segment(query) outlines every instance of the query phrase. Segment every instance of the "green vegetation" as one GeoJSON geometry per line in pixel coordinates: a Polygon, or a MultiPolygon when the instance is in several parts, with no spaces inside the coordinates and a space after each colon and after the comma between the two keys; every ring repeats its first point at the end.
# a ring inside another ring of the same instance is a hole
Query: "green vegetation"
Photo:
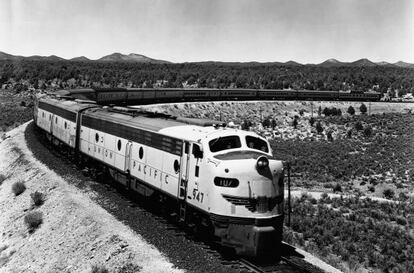
{"type": "Polygon", "coordinates": [[[40,192],[36,191],[35,192],[30,194],[32,200],[34,205],[37,206],[41,206],[44,202],[44,194],[40,192]]]}
{"type": "Polygon", "coordinates": [[[372,88],[384,94],[389,89],[394,90],[398,89],[400,96],[412,91],[414,86],[414,70],[410,69],[394,67],[329,67],[295,66],[275,64],[245,63],[216,63],[212,62],[198,63],[168,64],[107,63],[101,62],[47,61],[36,61],[24,60],[19,62],[7,61],[0,61],[0,84],[11,84],[17,92],[25,91],[30,87],[43,89],[93,87],[114,87],[118,86],[131,87],[181,87],[186,86],[220,88],[255,88],[278,89],[288,88],[314,90],[359,90],[366,91],[372,88]]]}
{"type": "Polygon", "coordinates": [[[91,269],[91,273],[109,273],[109,271],[106,267],[98,265],[93,265],[91,269]]]}
{"type": "Polygon", "coordinates": [[[354,115],[355,113],[355,109],[351,106],[349,106],[347,110],[347,113],[351,115],[354,115]]]}
{"type": "Polygon", "coordinates": [[[43,220],[43,216],[42,212],[36,211],[32,212],[30,212],[24,217],[24,221],[28,227],[30,232],[32,232],[36,229],[42,224],[43,220]]]}
{"type": "Polygon", "coordinates": [[[289,242],[304,248],[309,251],[317,254],[328,262],[340,269],[345,271],[349,269],[355,272],[361,268],[368,268],[379,269],[383,272],[414,272],[414,242],[409,231],[414,229],[414,204],[402,203],[398,204],[373,201],[369,199],[351,198],[330,198],[325,195],[315,204],[313,198],[305,195],[298,199],[293,199],[292,206],[293,212],[291,222],[291,227],[286,229],[284,239],[289,242]],[[345,269],[342,261],[346,261],[347,267],[345,269]]]}
{"type": "MultiPolygon", "coordinates": [[[[375,132],[370,130],[370,139],[365,138],[363,131],[350,133],[349,129],[344,131],[344,136],[336,137],[333,142],[321,141],[310,141],[294,139],[274,139],[270,141],[273,149],[276,153],[277,158],[293,162],[293,171],[302,174],[304,180],[315,181],[322,183],[334,180],[347,181],[358,177],[380,175],[374,179],[384,182],[386,178],[395,181],[404,181],[408,185],[412,185],[411,179],[414,175],[414,136],[414,115],[408,114],[390,114],[352,117],[347,118],[335,117],[324,120],[331,124],[352,126],[352,123],[358,129],[363,123],[370,128],[375,128],[375,132]]],[[[317,130],[321,121],[316,121],[316,128],[317,130]]]]}
{"type": "Polygon", "coordinates": [[[24,183],[20,181],[16,182],[12,185],[12,190],[15,195],[16,196],[20,195],[22,193],[26,190],[26,187],[24,183]]]}
{"type": "Polygon", "coordinates": [[[0,174],[0,186],[7,178],[4,174],[0,174]]]}

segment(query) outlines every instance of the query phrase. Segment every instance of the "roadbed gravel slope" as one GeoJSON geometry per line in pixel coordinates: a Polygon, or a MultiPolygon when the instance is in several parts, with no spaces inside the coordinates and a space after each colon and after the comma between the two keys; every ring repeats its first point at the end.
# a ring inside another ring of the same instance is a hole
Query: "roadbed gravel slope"
{"type": "Polygon", "coordinates": [[[6,179],[0,183],[0,272],[90,272],[93,265],[104,266],[112,272],[182,272],[177,269],[154,247],[95,203],[83,192],[68,183],[33,157],[24,140],[24,133],[27,123],[7,133],[7,138],[0,140],[0,174],[4,175],[6,179]],[[24,216],[33,211],[40,211],[43,215],[43,223],[34,232],[30,232],[24,222],[24,216]],[[45,203],[39,207],[33,206],[30,194],[36,191],[45,193],[45,203]],[[22,194],[15,196],[12,191],[12,185],[18,181],[24,182],[26,189],[22,194]]]}

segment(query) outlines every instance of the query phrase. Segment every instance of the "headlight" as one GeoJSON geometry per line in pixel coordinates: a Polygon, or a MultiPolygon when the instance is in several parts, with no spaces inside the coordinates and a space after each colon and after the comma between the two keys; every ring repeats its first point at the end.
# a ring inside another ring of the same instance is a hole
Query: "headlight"
{"type": "Polygon", "coordinates": [[[268,167],[269,165],[269,161],[267,157],[263,156],[262,156],[260,157],[259,157],[256,164],[256,168],[259,169],[264,169],[268,167]]]}

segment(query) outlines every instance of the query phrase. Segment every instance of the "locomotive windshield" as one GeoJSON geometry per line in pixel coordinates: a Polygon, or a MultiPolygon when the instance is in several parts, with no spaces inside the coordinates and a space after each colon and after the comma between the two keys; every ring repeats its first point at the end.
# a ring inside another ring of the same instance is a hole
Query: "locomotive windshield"
{"type": "Polygon", "coordinates": [[[241,142],[239,137],[237,136],[228,136],[224,137],[220,137],[209,141],[209,147],[211,152],[217,152],[229,149],[240,148],[241,146],[241,142]]]}
{"type": "Polygon", "coordinates": [[[259,150],[268,153],[269,151],[268,145],[267,142],[259,138],[251,136],[246,136],[246,141],[247,145],[249,148],[259,150]]]}

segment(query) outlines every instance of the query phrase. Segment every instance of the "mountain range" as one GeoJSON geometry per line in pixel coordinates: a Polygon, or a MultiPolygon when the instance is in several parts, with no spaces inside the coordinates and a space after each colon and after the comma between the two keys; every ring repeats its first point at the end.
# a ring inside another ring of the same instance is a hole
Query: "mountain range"
{"type": "MultiPolygon", "coordinates": [[[[119,53],[115,53],[104,56],[96,60],[91,60],[84,56],[76,57],[68,60],[55,55],[47,56],[40,56],[36,55],[27,57],[9,54],[0,51],[0,60],[7,60],[18,61],[22,60],[43,61],[53,61],[96,62],[118,62],[141,63],[153,63],[157,64],[168,63],[172,63],[164,60],[153,59],[143,55],[132,53],[127,55],[119,53]]],[[[318,64],[305,64],[310,66],[327,67],[354,66],[352,67],[365,67],[384,66],[393,67],[414,68],[414,64],[401,61],[394,63],[382,62],[373,62],[365,58],[352,62],[342,62],[335,59],[330,59],[318,64]]],[[[303,64],[293,61],[289,61],[287,62],[269,62],[268,64],[295,66],[302,66],[303,64]]],[[[214,62],[205,62],[208,63],[216,63],[214,62]]],[[[216,62],[220,64],[224,62],[216,62]]],[[[259,63],[257,62],[249,62],[252,63],[259,63]]]]}

